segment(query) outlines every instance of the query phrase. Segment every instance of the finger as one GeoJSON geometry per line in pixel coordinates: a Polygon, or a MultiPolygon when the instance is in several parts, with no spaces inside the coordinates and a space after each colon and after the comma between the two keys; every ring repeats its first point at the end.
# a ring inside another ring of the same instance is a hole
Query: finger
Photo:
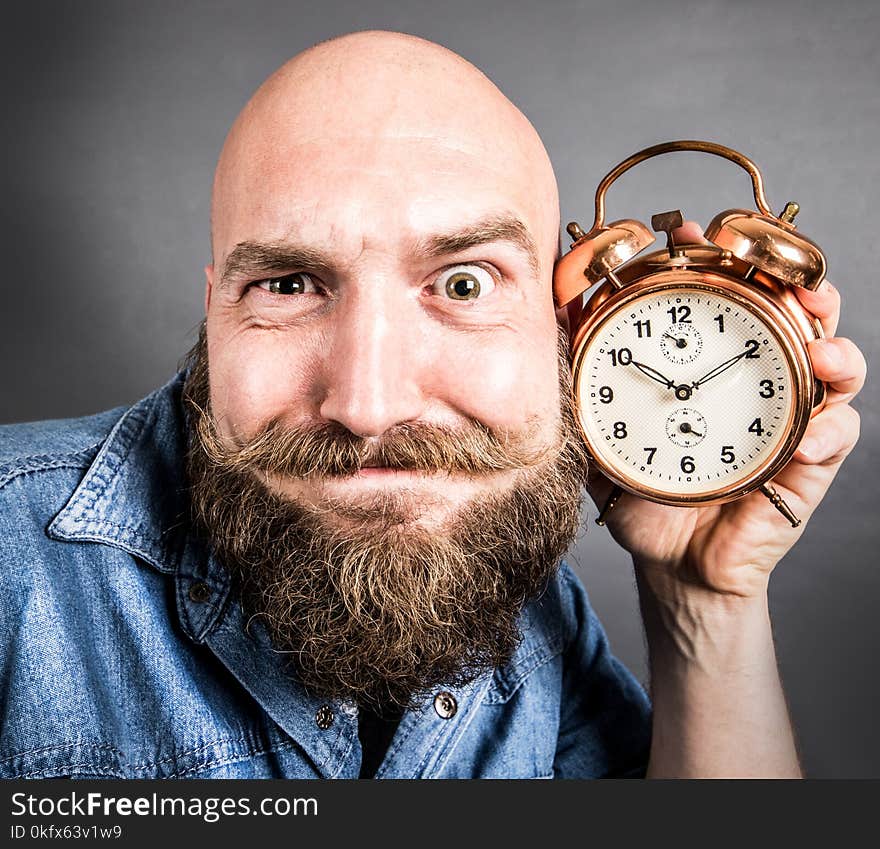
{"type": "Polygon", "coordinates": [[[860,429],[860,417],[856,410],[848,405],[840,404],[826,408],[814,417],[808,426],[804,436],[794,456],[794,460],[809,465],[838,465],[851,452],[859,437],[860,429]]]}
{"type": "Polygon", "coordinates": [[[613,491],[615,486],[611,481],[598,471],[593,463],[590,462],[587,483],[587,490],[595,504],[600,510],[604,505],[613,491]]]}
{"type": "Polygon", "coordinates": [[[704,237],[703,230],[699,223],[695,221],[687,220],[680,226],[672,231],[673,239],[676,244],[709,244],[704,237]]]}
{"type": "Polygon", "coordinates": [[[808,349],[815,377],[827,383],[829,390],[828,403],[837,403],[849,401],[859,392],[864,384],[866,375],[866,361],[861,351],[851,340],[839,337],[810,341],[808,349]]]}
{"type": "Polygon", "coordinates": [[[812,314],[820,320],[825,336],[835,336],[840,315],[840,308],[841,300],[839,291],[826,279],[817,290],[812,291],[799,286],[792,287],[801,304],[812,314]]]}

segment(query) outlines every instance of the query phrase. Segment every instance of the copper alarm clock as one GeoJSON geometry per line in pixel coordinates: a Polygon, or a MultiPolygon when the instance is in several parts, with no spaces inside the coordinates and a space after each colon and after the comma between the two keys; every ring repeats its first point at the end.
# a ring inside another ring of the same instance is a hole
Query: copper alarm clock
{"type": "Polygon", "coordinates": [[[825,277],[826,261],[820,248],[794,228],[797,205],[789,202],[777,217],[765,199],[761,174],[751,159],[721,145],[700,141],[674,141],[647,148],[627,158],[605,176],[596,190],[594,226],[586,233],[574,222],[567,229],[574,241],[569,252],[559,261],[553,278],[556,303],[563,307],[599,283],[585,304],[572,335],[573,385],[580,427],[595,466],[616,485],[598,520],[601,525],[623,491],[660,503],[679,506],[719,504],[760,489],[795,527],[800,523],[770,482],[795,452],[810,419],[825,403],[825,385],[814,378],[806,344],[823,335],[820,323],[801,306],[792,288],[816,289],[825,277]],[[756,210],[732,209],[717,214],[704,233],[709,244],[677,243],[673,231],[683,223],[680,210],[653,215],[652,229],[668,234],[666,249],[641,255],[656,237],[636,219],[604,223],[605,193],[618,177],[643,160],[674,151],[698,151],[723,157],[746,169],[752,180],[756,210]]]}

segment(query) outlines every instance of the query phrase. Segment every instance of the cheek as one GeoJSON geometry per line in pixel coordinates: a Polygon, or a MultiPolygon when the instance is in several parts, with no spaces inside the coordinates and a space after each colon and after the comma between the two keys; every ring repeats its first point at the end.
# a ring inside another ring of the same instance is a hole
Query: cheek
{"type": "Polygon", "coordinates": [[[222,436],[250,437],[276,416],[292,422],[311,413],[310,395],[314,380],[314,364],[319,346],[308,342],[292,346],[283,334],[238,332],[223,338],[222,331],[212,334],[209,322],[208,333],[208,350],[212,409],[222,436]]]}
{"type": "Polygon", "coordinates": [[[447,398],[455,398],[459,411],[493,427],[521,427],[536,418],[548,422],[556,422],[560,405],[556,332],[555,325],[544,333],[527,336],[518,333],[458,346],[451,351],[445,373],[447,398]]]}

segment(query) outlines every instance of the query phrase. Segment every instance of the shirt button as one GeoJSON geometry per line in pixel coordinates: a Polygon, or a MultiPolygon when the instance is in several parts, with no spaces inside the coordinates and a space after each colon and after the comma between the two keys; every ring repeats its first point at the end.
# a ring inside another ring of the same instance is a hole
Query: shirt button
{"type": "Polygon", "coordinates": [[[330,728],[334,721],[334,713],[332,709],[329,705],[322,705],[316,713],[315,720],[317,725],[322,731],[330,728]]]}
{"type": "Polygon", "coordinates": [[[435,695],[434,702],[434,708],[439,717],[443,719],[450,719],[457,713],[457,702],[454,696],[450,692],[442,691],[435,695]]]}
{"type": "Polygon", "coordinates": [[[192,584],[189,589],[188,594],[190,600],[196,603],[206,603],[211,597],[212,591],[209,585],[203,582],[199,581],[192,584]]]}

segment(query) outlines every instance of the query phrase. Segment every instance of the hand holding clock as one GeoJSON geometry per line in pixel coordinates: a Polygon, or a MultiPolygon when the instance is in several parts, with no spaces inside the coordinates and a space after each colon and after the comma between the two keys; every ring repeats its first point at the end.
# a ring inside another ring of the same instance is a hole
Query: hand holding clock
{"type": "MultiPolygon", "coordinates": [[[[804,527],[790,528],[781,523],[777,511],[762,493],[755,492],[739,500],[719,505],[696,507],[669,507],[625,494],[607,521],[614,538],[633,555],[636,565],[658,595],[675,597],[683,585],[700,587],[728,600],[764,596],[771,570],[801,535],[804,527]]],[[[797,296],[805,308],[821,321],[826,338],[809,344],[809,353],[816,378],[829,384],[827,406],[811,420],[797,453],[772,482],[798,516],[806,520],[818,506],[843,461],[855,444],[859,433],[859,416],[849,403],[864,384],[866,366],[864,357],[852,341],[834,337],[840,314],[840,295],[827,280],[816,292],[796,288],[797,296]]],[[[602,506],[613,488],[610,481],[599,475],[593,475],[588,488],[596,504],[602,506]]],[[[748,348],[693,382],[697,387],[735,364],[748,354],[748,348]]],[[[680,230],[679,239],[693,243],[703,238],[698,225],[688,221],[680,230]]],[[[667,385],[675,384],[651,367],[633,364],[643,372],[667,385]]]]}
{"type": "MultiPolygon", "coordinates": [[[[767,597],[768,575],[804,530],[786,525],[765,495],[755,491],[741,499],[718,505],[691,507],[666,506],[625,494],[606,522],[615,539],[633,555],[649,652],[654,719],[648,777],[798,777],[801,770],[775,657],[767,597]]],[[[850,340],[835,337],[840,311],[840,296],[827,280],[815,291],[795,289],[801,304],[820,320],[826,338],[809,343],[808,351],[815,377],[827,384],[827,405],[811,419],[795,455],[773,478],[774,487],[805,522],[821,501],[841,465],[859,438],[859,416],[849,404],[865,382],[865,357],[850,340]]],[[[604,505],[614,487],[601,473],[592,474],[588,490],[598,505],[604,505]]],[[[727,360],[690,385],[695,389],[747,357],[747,351],[727,360]]],[[[699,243],[703,236],[697,224],[689,221],[675,233],[681,242],[699,243]]]]}

